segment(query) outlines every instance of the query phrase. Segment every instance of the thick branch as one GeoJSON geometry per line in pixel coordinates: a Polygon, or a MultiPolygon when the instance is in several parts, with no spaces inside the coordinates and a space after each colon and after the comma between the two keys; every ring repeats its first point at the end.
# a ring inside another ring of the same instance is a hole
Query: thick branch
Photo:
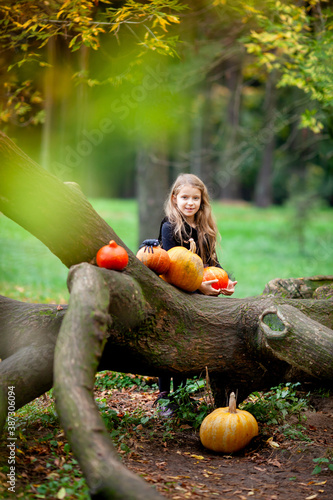
{"type": "Polygon", "coordinates": [[[266,309],[262,314],[260,318],[260,329],[263,335],[263,339],[277,357],[301,369],[312,376],[322,379],[333,380],[333,331],[322,324],[311,319],[290,305],[282,304],[277,307],[266,309]]]}
{"type": "Polygon", "coordinates": [[[54,349],[58,333],[65,311],[66,307],[59,309],[55,305],[29,304],[17,301],[0,296],[0,357],[1,361],[0,366],[0,390],[6,395],[8,386],[15,386],[15,404],[17,409],[39,396],[51,388],[53,384],[53,365],[54,349]]]}
{"type": "Polygon", "coordinates": [[[0,132],[0,211],[23,227],[45,244],[67,267],[85,261],[90,262],[96,254],[97,250],[111,239],[122,242],[104,220],[98,215],[78,188],[72,183],[64,183],[35,163],[4,134],[0,132]]]}
{"type": "MultiPolygon", "coordinates": [[[[317,369],[313,363],[311,372],[305,367],[303,357],[286,359],[270,349],[258,336],[261,316],[265,310],[284,304],[295,306],[294,315],[302,313],[314,323],[320,321],[322,326],[332,329],[333,323],[331,300],[298,300],[267,296],[246,299],[212,298],[183,292],[164,282],[138,261],[137,266],[131,265],[130,270],[123,272],[110,271],[89,266],[102,275],[107,284],[110,295],[109,313],[113,316],[113,323],[108,332],[109,337],[101,359],[99,369],[108,369],[127,372],[156,375],[171,372],[197,376],[207,366],[211,374],[216,374],[221,380],[220,385],[228,385],[233,391],[245,387],[242,395],[246,397],[246,392],[269,387],[290,376],[290,368],[304,374],[309,373],[317,379],[317,369]]],[[[0,364],[0,372],[5,369],[7,378],[15,379],[21,394],[20,405],[40,395],[52,385],[52,364],[54,343],[66,309],[58,311],[56,306],[29,304],[3,298],[0,302],[0,357],[9,359],[0,364]],[[41,369],[38,355],[39,348],[48,353],[45,365],[45,372],[39,377],[34,377],[33,372],[41,369]],[[20,350],[21,365],[31,368],[22,376],[18,375],[16,357],[10,360],[10,356],[20,350]],[[24,349],[32,346],[36,349],[37,355],[30,359],[29,350],[24,349]],[[13,372],[8,378],[8,365],[13,372]],[[49,381],[46,389],[42,381],[49,381]]],[[[315,351],[316,347],[310,334],[309,342],[310,350],[315,351]]],[[[322,364],[319,351],[315,357],[317,368],[322,364]]],[[[71,269],[71,274],[80,269],[80,265],[71,269]]]]}
{"type": "Polygon", "coordinates": [[[160,496],[148,487],[146,483],[130,472],[120,464],[108,434],[93,399],[94,378],[98,361],[102,351],[110,318],[108,314],[109,290],[104,281],[102,273],[94,267],[82,264],[71,273],[70,282],[71,295],[69,308],[60,331],[55,354],[55,388],[56,404],[60,419],[73,450],[79,462],[90,488],[92,498],[117,499],[157,500],[160,496]]]}
{"type": "Polygon", "coordinates": [[[317,289],[326,286],[332,285],[333,281],[333,275],[326,276],[320,275],[318,276],[298,278],[282,279],[277,278],[266,284],[263,294],[278,296],[285,298],[300,299],[307,299],[312,298],[317,289]]]}

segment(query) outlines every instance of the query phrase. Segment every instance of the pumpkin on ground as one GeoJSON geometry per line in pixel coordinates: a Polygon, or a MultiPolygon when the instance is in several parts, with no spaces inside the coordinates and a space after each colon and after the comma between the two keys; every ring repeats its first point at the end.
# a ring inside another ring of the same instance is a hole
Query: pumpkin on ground
{"type": "Polygon", "coordinates": [[[222,288],[226,288],[228,284],[229,280],[229,278],[227,272],[219,267],[210,266],[205,268],[204,267],[203,282],[218,279],[218,282],[214,283],[211,284],[214,289],[218,290],[222,288]]]}
{"type": "Polygon", "coordinates": [[[194,240],[191,246],[193,250],[189,250],[181,246],[177,246],[170,249],[167,252],[170,258],[170,266],[167,272],[161,276],[164,280],[188,292],[192,292],[198,289],[202,282],[204,268],[202,260],[197,254],[193,252],[195,245],[194,240]]]}
{"type": "Polygon", "coordinates": [[[167,272],[170,266],[170,259],[169,255],[167,251],[163,249],[158,245],[153,247],[145,246],[139,249],[136,256],[142,263],[152,270],[159,274],[163,274],[163,273],[167,272]]]}
{"type": "Polygon", "coordinates": [[[200,440],[205,447],[213,451],[227,453],[231,453],[240,450],[249,444],[252,438],[258,435],[258,425],[256,419],[248,412],[244,410],[236,409],[236,401],[235,394],[231,393],[229,401],[229,407],[219,408],[215,410],[204,419],[200,428],[200,440]]]}
{"type": "Polygon", "coordinates": [[[128,262],[128,255],[125,249],[117,244],[114,240],[111,240],[108,245],[101,247],[98,251],[96,255],[96,262],[99,267],[103,267],[108,269],[117,270],[121,270],[125,268],[128,262]]]}

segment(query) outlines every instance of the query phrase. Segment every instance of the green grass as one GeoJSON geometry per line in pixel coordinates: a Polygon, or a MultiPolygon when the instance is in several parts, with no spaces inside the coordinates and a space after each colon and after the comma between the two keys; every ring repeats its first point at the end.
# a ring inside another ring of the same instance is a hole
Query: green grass
{"type": "MultiPolygon", "coordinates": [[[[230,205],[223,203],[213,202],[213,210],[222,238],[219,254],[220,261],[224,268],[233,273],[238,282],[234,296],[240,298],[257,295],[262,292],[266,283],[275,278],[283,278],[333,274],[333,210],[328,208],[316,208],[303,226],[304,244],[299,237],[292,208],[282,207],[271,207],[267,209],[259,209],[248,204],[230,205]]],[[[69,301],[66,283],[68,270],[41,242],[0,213],[0,294],[21,300],[61,303],[69,301]]],[[[100,215],[110,224],[119,236],[132,251],[136,252],[138,244],[138,210],[135,200],[100,199],[92,200],[92,204],[100,215]]]]}
{"type": "Polygon", "coordinates": [[[304,228],[304,244],[302,244],[295,228],[294,212],[291,208],[281,207],[271,207],[267,209],[262,209],[248,205],[231,206],[221,203],[214,203],[213,209],[222,238],[221,249],[219,256],[222,266],[233,273],[238,282],[234,297],[245,297],[261,294],[266,283],[274,278],[286,278],[333,274],[333,210],[328,208],[318,209],[312,213],[304,228]]]}

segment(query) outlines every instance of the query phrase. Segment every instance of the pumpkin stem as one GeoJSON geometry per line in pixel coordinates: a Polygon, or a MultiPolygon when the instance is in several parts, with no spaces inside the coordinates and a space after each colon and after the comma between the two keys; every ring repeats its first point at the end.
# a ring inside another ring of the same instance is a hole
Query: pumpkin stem
{"type": "Polygon", "coordinates": [[[237,413],[236,408],[236,400],[235,393],[233,392],[231,392],[229,399],[229,413],[237,413]]]}
{"type": "Polygon", "coordinates": [[[190,250],[192,253],[196,253],[196,244],[193,238],[191,238],[189,239],[190,245],[190,250]]]}

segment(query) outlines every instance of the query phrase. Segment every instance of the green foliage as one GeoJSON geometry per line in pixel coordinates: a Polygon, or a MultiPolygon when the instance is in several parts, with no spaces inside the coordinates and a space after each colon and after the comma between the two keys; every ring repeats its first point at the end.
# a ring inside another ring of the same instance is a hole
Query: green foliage
{"type": "MultiPolygon", "coordinates": [[[[44,473],[47,480],[40,483],[40,472],[38,479],[34,479],[34,485],[28,484],[24,485],[24,480],[19,487],[19,498],[29,499],[68,498],[74,498],[78,500],[85,500],[89,498],[87,485],[83,477],[77,461],[72,455],[69,444],[63,442],[63,434],[59,426],[59,420],[55,408],[51,390],[47,394],[48,402],[43,402],[41,397],[26,405],[16,412],[17,454],[21,460],[28,460],[44,473]],[[34,434],[33,440],[30,439],[30,433],[34,434]]],[[[0,487],[2,498],[12,498],[13,494],[7,490],[3,492],[0,487]]],[[[5,464],[1,471],[7,473],[5,464]]]]}
{"type": "Polygon", "coordinates": [[[320,473],[324,471],[325,469],[329,471],[333,472],[333,458],[319,457],[314,459],[313,460],[313,461],[316,465],[312,471],[312,475],[315,475],[320,473]]]}
{"type": "Polygon", "coordinates": [[[333,12],[330,6],[325,7],[319,0],[314,0],[308,3],[294,4],[288,1],[269,0],[262,8],[260,2],[251,2],[256,8],[252,8],[252,20],[257,24],[257,28],[253,29],[248,37],[243,39],[248,52],[256,58],[257,63],[268,71],[278,71],[279,75],[278,87],[295,87],[302,90],[311,100],[316,102],[315,109],[305,111],[301,118],[300,127],[307,127],[317,134],[323,129],[321,110],[331,110],[333,95],[333,68],[332,64],[333,52],[333,12]]]}
{"type": "MultiPolygon", "coordinates": [[[[171,394],[170,398],[160,399],[155,414],[147,415],[142,408],[138,408],[134,411],[128,412],[119,412],[109,407],[105,397],[96,398],[96,402],[104,422],[107,428],[110,432],[111,437],[120,450],[126,453],[131,451],[127,443],[133,433],[140,433],[143,427],[148,428],[152,427],[160,413],[170,403],[176,408],[172,418],[160,419],[160,423],[163,427],[163,441],[174,438],[175,431],[181,427],[198,429],[205,416],[213,410],[204,400],[200,402],[191,398],[190,395],[203,390],[205,385],[204,380],[193,379],[188,381],[185,388],[180,388],[171,394]]],[[[146,377],[136,376],[129,374],[125,374],[114,372],[105,372],[97,375],[95,387],[100,390],[106,390],[115,389],[122,390],[132,388],[135,383],[138,390],[143,391],[157,387],[156,385],[148,387],[146,377]]]]}
{"type": "Polygon", "coordinates": [[[260,422],[266,423],[268,425],[274,425],[281,424],[284,422],[287,415],[297,415],[301,421],[301,413],[308,408],[307,398],[298,398],[296,388],[301,384],[297,383],[293,384],[288,382],[272,388],[269,392],[263,394],[258,392],[255,392],[250,396],[249,401],[242,405],[241,408],[250,412],[260,422]]]}
{"type": "Polygon", "coordinates": [[[167,433],[176,427],[183,426],[181,425],[189,426],[197,430],[200,426],[203,420],[213,409],[205,400],[200,401],[200,402],[192,398],[191,395],[200,390],[204,389],[205,385],[205,380],[194,380],[187,381],[186,387],[181,387],[172,393],[169,397],[159,400],[158,410],[156,411],[162,413],[170,407],[174,410],[171,418],[165,420],[164,425],[166,427],[167,433]]]}
{"type": "Polygon", "coordinates": [[[120,412],[110,408],[107,403],[105,398],[96,398],[96,402],[101,416],[106,427],[110,433],[111,438],[120,451],[127,453],[131,451],[128,443],[131,439],[132,435],[141,434],[143,426],[150,427],[153,421],[153,416],[146,415],[145,411],[141,408],[137,408],[133,411],[129,412],[120,412]]]}
{"type": "Polygon", "coordinates": [[[255,392],[249,397],[247,402],[240,405],[241,409],[248,411],[255,417],[257,421],[262,423],[268,426],[273,425],[279,425],[278,430],[287,437],[291,439],[299,439],[309,441],[310,439],[303,434],[304,428],[301,423],[305,418],[304,411],[308,409],[308,402],[306,397],[298,397],[297,388],[300,384],[285,383],[273,388],[268,392],[264,393],[255,392]],[[291,416],[296,416],[298,420],[297,424],[291,424],[286,420],[291,416]]]}
{"type": "Polygon", "coordinates": [[[136,386],[138,390],[144,391],[150,389],[152,386],[157,387],[156,383],[152,384],[149,378],[144,376],[138,375],[128,374],[117,372],[104,371],[106,372],[99,372],[96,376],[95,387],[100,390],[104,390],[117,389],[119,390],[136,386]]]}
{"type": "Polygon", "coordinates": [[[79,49],[83,44],[95,50],[100,47],[100,35],[107,33],[119,33],[121,26],[138,25],[144,26],[146,40],[150,42],[144,46],[149,48],[173,53],[166,40],[161,42],[162,36],[159,31],[166,32],[170,25],[179,23],[179,17],[175,14],[184,10],[187,7],[176,0],[153,0],[147,3],[137,2],[130,0],[118,8],[112,7],[113,1],[103,0],[103,7],[99,7],[97,2],[90,0],[54,0],[46,5],[44,1],[33,2],[21,0],[20,2],[2,1],[0,8],[0,23],[1,29],[0,42],[5,49],[21,50],[23,57],[17,64],[21,65],[25,62],[40,58],[41,54],[32,51],[38,51],[54,36],[64,36],[68,42],[68,47],[74,51],[79,49]]]}
{"type": "MultiPolygon", "coordinates": [[[[180,22],[178,14],[188,7],[177,0],[153,0],[143,3],[130,0],[119,7],[113,7],[114,2],[106,0],[101,3],[91,0],[53,0],[48,2],[24,0],[14,3],[10,0],[3,0],[0,5],[0,45],[8,63],[4,64],[13,75],[3,81],[4,93],[0,110],[0,123],[17,122],[20,126],[37,125],[43,122],[45,117],[42,111],[45,104],[39,85],[50,67],[57,73],[56,61],[55,40],[63,54],[73,53],[85,47],[97,52],[101,47],[102,40],[115,38],[119,41],[124,32],[132,37],[132,45],[137,48],[134,59],[149,51],[163,55],[173,56],[177,54],[178,37],[173,34],[168,35],[168,29],[180,22]],[[33,76],[33,86],[31,80],[27,88],[25,75],[28,70],[33,76]],[[42,105],[42,109],[35,109],[37,104],[42,105]],[[61,39],[61,50],[59,43],[61,39]]],[[[76,60],[72,57],[72,75],[78,83],[86,82],[90,87],[101,83],[98,79],[90,76],[87,68],[75,72],[76,60]]],[[[113,84],[114,79],[110,76],[106,81],[113,84]]],[[[62,77],[64,77],[63,64],[61,64],[62,77]]]]}

